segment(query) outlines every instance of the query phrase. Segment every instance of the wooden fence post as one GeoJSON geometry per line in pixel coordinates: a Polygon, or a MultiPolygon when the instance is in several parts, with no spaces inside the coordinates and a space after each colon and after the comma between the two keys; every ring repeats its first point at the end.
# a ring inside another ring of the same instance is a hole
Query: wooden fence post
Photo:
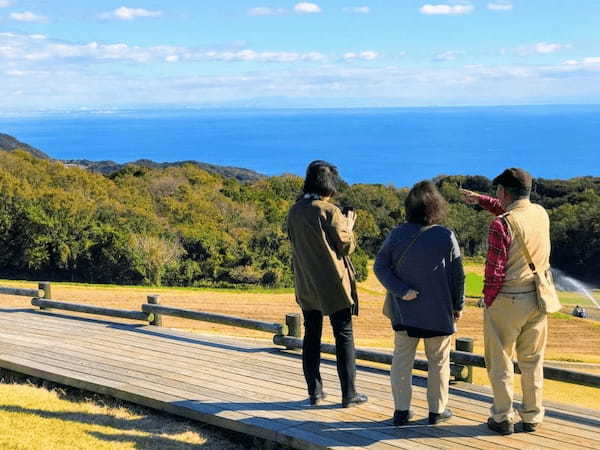
{"type": "MultiPolygon", "coordinates": [[[[49,282],[41,282],[37,285],[39,289],[44,291],[44,295],[43,298],[46,299],[52,299],[51,287],[51,283],[49,282]]],[[[40,307],[41,310],[45,310],[50,308],[43,307],[40,307]]]]}
{"type": "MultiPolygon", "coordinates": [[[[153,319],[148,323],[151,325],[158,326],[162,326],[162,315],[154,313],[153,314],[153,319]]],[[[157,305],[160,304],[160,295],[151,295],[147,296],[147,303],[149,304],[153,304],[157,305]]]]}
{"type": "MultiPolygon", "coordinates": [[[[286,314],[285,318],[285,322],[288,330],[287,336],[301,338],[301,319],[300,314],[296,313],[289,313],[291,314],[286,314]]],[[[285,346],[289,350],[294,347],[285,346]]]]}
{"type": "MultiPolygon", "coordinates": [[[[472,338],[456,338],[456,350],[466,352],[472,353],[474,346],[474,342],[472,338]]],[[[464,381],[469,383],[473,383],[473,366],[469,365],[467,367],[467,376],[465,377],[461,375],[456,377],[456,381],[464,381]]]]}

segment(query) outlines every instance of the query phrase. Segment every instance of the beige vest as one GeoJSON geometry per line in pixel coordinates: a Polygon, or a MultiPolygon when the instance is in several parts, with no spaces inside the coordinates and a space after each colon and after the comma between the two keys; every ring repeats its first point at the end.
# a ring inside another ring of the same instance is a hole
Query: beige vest
{"type": "Polygon", "coordinates": [[[535,290],[534,277],[524,255],[521,241],[516,234],[520,228],[524,236],[525,244],[528,248],[536,268],[539,272],[543,272],[550,268],[549,260],[551,247],[550,242],[549,220],[548,215],[543,207],[532,203],[527,199],[522,199],[512,203],[507,209],[507,213],[503,216],[507,221],[512,240],[511,241],[506,269],[506,277],[501,290],[505,293],[531,291],[535,290]]]}

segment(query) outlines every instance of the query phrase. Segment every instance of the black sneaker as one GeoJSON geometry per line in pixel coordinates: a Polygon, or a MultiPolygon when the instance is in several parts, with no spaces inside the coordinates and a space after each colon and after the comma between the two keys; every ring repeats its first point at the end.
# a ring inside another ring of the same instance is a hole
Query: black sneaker
{"type": "Polygon", "coordinates": [[[435,425],[442,422],[449,420],[453,415],[450,409],[447,409],[441,413],[429,413],[429,424],[435,425]]]}
{"type": "Polygon", "coordinates": [[[322,400],[326,399],[327,395],[325,392],[321,392],[320,394],[312,396],[309,397],[310,405],[315,406],[320,404],[322,400]]]}
{"type": "Polygon", "coordinates": [[[534,432],[541,427],[541,423],[532,423],[522,422],[522,430],[525,432],[534,432]]]}
{"type": "Polygon", "coordinates": [[[413,414],[412,411],[408,410],[396,410],[394,411],[393,422],[394,426],[399,426],[406,425],[409,421],[409,420],[413,418],[413,414]]]}
{"type": "Polygon", "coordinates": [[[363,394],[357,393],[351,397],[342,399],[342,406],[343,408],[347,408],[353,406],[359,405],[368,401],[368,397],[363,394]]]}
{"type": "Polygon", "coordinates": [[[514,433],[514,424],[508,420],[500,422],[495,421],[490,417],[487,422],[488,428],[493,431],[494,431],[502,435],[509,435],[514,433]]]}

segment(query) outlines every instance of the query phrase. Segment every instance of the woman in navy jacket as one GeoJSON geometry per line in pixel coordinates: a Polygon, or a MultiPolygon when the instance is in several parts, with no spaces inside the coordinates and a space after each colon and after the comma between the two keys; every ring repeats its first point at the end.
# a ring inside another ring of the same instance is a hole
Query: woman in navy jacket
{"type": "Polygon", "coordinates": [[[439,224],[446,215],[447,203],[431,181],[422,181],[412,188],[405,202],[407,222],[396,227],[387,238],[377,256],[374,269],[377,277],[387,290],[384,313],[391,321],[395,334],[395,344],[391,375],[391,381],[395,404],[394,425],[405,425],[411,417],[410,406],[412,390],[412,369],[418,342],[423,337],[429,366],[427,395],[429,410],[429,424],[436,424],[453,416],[447,407],[450,372],[449,358],[451,342],[451,336],[454,332],[454,322],[460,317],[464,304],[464,275],[459,247],[453,232],[439,224]]]}

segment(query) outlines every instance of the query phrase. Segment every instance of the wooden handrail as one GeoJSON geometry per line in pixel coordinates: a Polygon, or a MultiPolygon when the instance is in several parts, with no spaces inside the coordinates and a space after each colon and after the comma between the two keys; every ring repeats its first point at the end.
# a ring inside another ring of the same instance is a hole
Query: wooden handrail
{"type": "Polygon", "coordinates": [[[285,330],[285,326],[279,323],[275,323],[255,320],[220,314],[203,312],[194,310],[169,307],[156,304],[142,304],[142,310],[144,312],[189,319],[209,322],[252,329],[279,334],[284,334],[285,330]]]}
{"type": "Polygon", "coordinates": [[[0,294],[5,295],[23,296],[28,297],[40,297],[40,291],[35,289],[14,288],[10,287],[0,286],[0,294]]]}
{"type": "Polygon", "coordinates": [[[32,305],[43,308],[47,308],[63,310],[100,315],[136,320],[149,321],[153,320],[153,317],[146,313],[139,311],[125,310],[101,307],[90,305],[67,302],[37,298],[31,300],[32,305]]]}

